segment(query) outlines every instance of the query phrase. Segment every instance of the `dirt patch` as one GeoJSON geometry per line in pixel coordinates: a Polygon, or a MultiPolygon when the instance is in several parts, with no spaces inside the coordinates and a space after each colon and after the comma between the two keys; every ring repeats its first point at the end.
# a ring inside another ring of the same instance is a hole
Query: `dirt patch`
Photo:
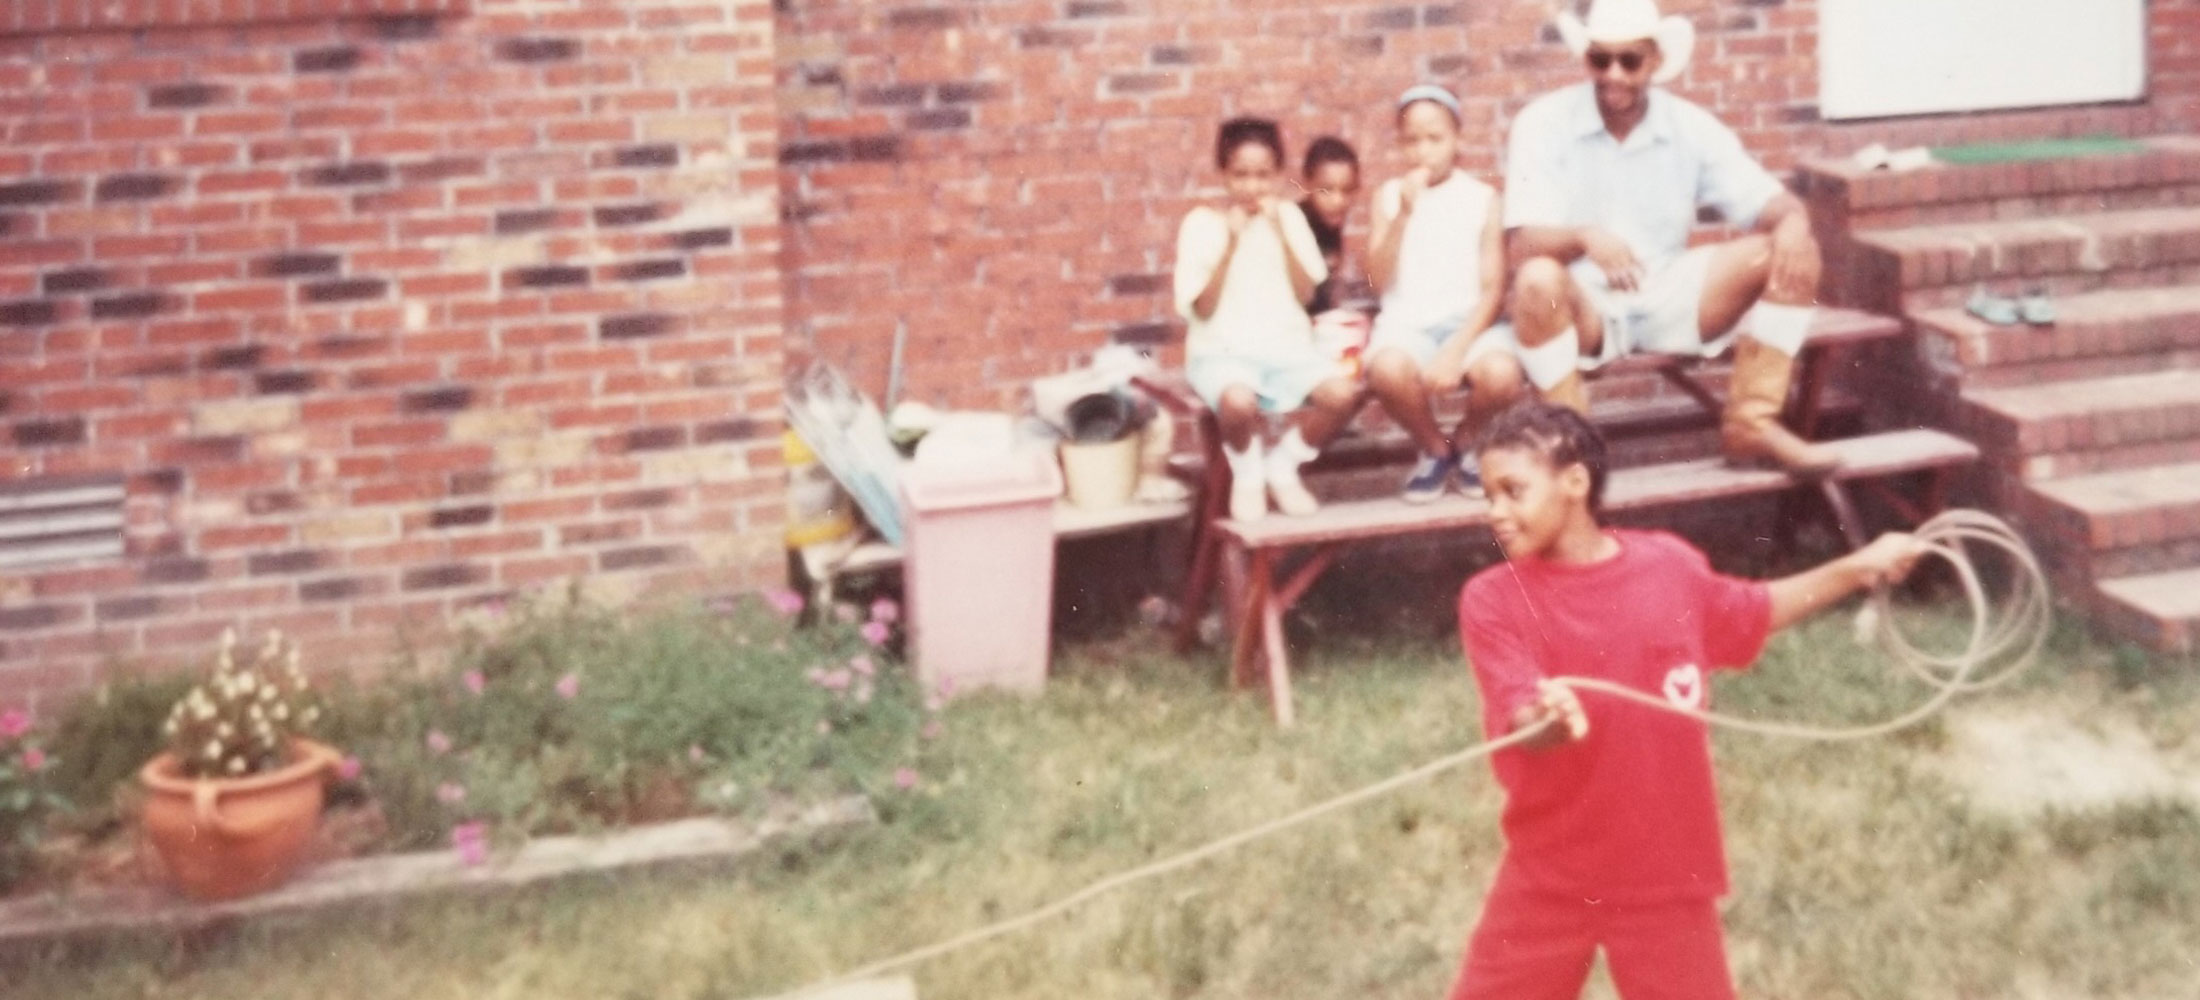
{"type": "Polygon", "coordinates": [[[2014,704],[1973,706],[1948,718],[1949,744],[1940,764],[1947,779],[1968,791],[1980,807],[2005,814],[2028,815],[2048,809],[2093,810],[2151,800],[2180,799],[2200,805],[2200,761],[2159,751],[2136,721],[2100,705],[2014,704]]]}

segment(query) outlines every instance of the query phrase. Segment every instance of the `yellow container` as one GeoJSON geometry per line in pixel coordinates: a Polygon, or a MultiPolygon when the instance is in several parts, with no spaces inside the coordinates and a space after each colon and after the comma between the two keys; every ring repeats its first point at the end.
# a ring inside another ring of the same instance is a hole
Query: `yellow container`
{"type": "Polygon", "coordinates": [[[1123,506],[1133,496],[1139,476],[1140,436],[1133,434],[1113,441],[1084,443],[1065,441],[1059,446],[1068,502],[1081,508],[1102,509],[1123,506]]]}
{"type": "Polygon", "coordinates": [[[797,433],[789,429],[782,435],[782,449],[788,484],[788,522],[783,532],[784,544],[792,550],[845,537],[856,529],[852,501],[840,488],[836,480],[797,433]]]}

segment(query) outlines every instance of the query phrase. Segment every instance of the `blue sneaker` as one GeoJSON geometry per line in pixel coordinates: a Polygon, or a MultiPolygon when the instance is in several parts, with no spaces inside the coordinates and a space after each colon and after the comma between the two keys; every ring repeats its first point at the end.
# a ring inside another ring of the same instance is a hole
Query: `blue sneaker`
{"type": "Polygon", "coordinates": [[[1463,495],[1470,497],[1483,497],[1485,493],[1477,462],[1463,458],[1458,462],[1456,479],[1463,495]]]}
{"type": "Polygon", "coordinates": [[[1418,504],[1431,502],[1443,494],[1449,481],[1460,469],[1459,456],[1447,454],[1442,456],[1423,454],[1418,460],[1402,489],[1401,497],[1405,502],[1418,504]]]}

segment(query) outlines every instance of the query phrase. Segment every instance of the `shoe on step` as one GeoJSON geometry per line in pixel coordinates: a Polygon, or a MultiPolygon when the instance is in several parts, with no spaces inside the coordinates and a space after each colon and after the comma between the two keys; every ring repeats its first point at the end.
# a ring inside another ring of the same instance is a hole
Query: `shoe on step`
{"type": "Polygon", "coordinates": [[[2012,325],[2018,322],[2020,317],[2017,303],[2009,298],[1990,293],[1983,284],[1975,289],[1966,306],[1969,313],[1993,325],[2001,326],[2012,325]]]}
{"type": "Polygon", "coordinates": [[[1234,520],[1248,522],[1257,521],[1263,518],[1268,510],[1267,488],[1262,476],[1255,474],[1241,474],[1233,473],[1230,484],[1229,501],[1229,515],[1234,520]]]}
{"type": "Polygon", "coordinates": [[[1302,481],[1297,463],[1287,461],[1278,461],[1272,455],[1266,476],[1268,491],[1278,511],[1288,516],[1304,516],[1317,512],[1320,507],[1319,501],[1311,494],[1302,481]]]}
{"type": "Polygon", "coordinates": [[[2054,303],[2043,286],[2034,286],[2017,303],[2018,312],[2025,323],[2037,326],[2053,325],[2056,321],[2057,316],[2054,303]]]}
{"type": "Polygon", "coordinates": [[[1485,497],[1485,491],[1477,463],[1463,455],[1457,465],[1456,481],[1463,495],[1472,498],[1485,497]]]}
{"type": "Polygon", "coordinates": [[[1401,490],[1401,500],[1416,504],[1432,502],[1442,496],[1449,481],[1459,468],[1459,458],[1455,455],[1436,455],[1422,454],[1401,490]]]}

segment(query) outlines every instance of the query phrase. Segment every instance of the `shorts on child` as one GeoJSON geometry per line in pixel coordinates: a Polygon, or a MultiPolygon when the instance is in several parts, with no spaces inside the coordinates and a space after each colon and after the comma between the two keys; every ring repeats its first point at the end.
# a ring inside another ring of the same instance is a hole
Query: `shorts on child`
{"type": "Polygon", "coordinates": [[[1242,385],[1254,391],[1263,412],[1282,413],[1298,409],[1317,386],[1338,373],[1335,363],[1324,359],[1310,348],[1303,352],[1253,354],[1249,353],[1209,353],[1187,357],[1186,376],[1195,393],[1211,407],[1220,408],[1223,393],[1233,385],[1242,385]]]}
{"type": "Polygon", "coordinates": [[[1375,318],[1373,329],[1363,355],[1371,359],[1384,349],[1398,349],[1412,357],[1417,366],[1426,367],[1447,339],[1459,331],[1465,320],[1464,315],[1447,317],[1431,321],[1402,321],[1391,318],[1392,314],[1380,312],[1375,318]]]}
{"type": "Polygon", "coordinates": [[[1688,250],[1647,279],[1635,293],[1614,292],[1597,283],[1582,282],[1582,290],[1594,309],[1604,318],[1604,338],[1598,354],[1580,360],[1581,370],[1592,370],[1629,353],[1717,356],[1731,346],[1732,330],[1707,342],[1700,331],[1700,305],[1711,259],[1717,247],[1705,246],[1688,250]]]}
{"type": "Polygon", "coordinates": [[[1468,945],[1468,954],[1449,996],[1451,1000],[1577,1000],[1600,946],[1614,984],[1625,1000],[1734,1000],[1716,899],[1706,897],[1647,904],[1628,904],[1584,899],[1581,895],[1504,888],[1501,883],[1492,893],[1468,945]]]}

